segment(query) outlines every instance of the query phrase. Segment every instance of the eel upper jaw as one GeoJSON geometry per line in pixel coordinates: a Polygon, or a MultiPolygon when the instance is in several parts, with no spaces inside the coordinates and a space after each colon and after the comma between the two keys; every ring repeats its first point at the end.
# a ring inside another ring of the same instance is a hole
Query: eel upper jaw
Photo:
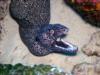
{"type": "Polygon", "coordinates": [[[56,41],[55,45],[54,43],[54,48],[52,49],[55,49],[55,52],[61,53],[69,55],[76,55],[78,50],[78,47],[68,42],[64,42],[61,38],[58,38],[56,41]]]}

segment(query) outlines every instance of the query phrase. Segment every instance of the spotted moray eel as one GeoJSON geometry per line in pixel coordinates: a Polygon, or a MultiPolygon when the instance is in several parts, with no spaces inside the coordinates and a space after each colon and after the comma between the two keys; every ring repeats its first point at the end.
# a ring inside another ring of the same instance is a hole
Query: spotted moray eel
{"type": "Polygon", "coordinates": [[[34,55],[39,56],[43,56],[47,55],[51,53],[59,53],[72,55],[76,55],[78,48],[74,45],[67,42],[64,42],[60,39],[62,38],[67,34],[68,30],[68,28],[60,24],[49,24],[50,20],[50,0],[11,0],[10,9],[10,13],[12,17],[19,25],[19,30],[20,36],[25,45],[27,46],[30,52],[34,55]]]}

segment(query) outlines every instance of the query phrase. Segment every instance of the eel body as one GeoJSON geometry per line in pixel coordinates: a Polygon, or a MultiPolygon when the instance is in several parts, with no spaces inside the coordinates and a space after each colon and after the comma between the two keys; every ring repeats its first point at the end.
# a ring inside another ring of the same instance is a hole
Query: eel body
{"type": "Polygon", "coordinates": [[[11,16],[16,20],[19,25],[19,29],[20,35],[22,40],[29,49],[31,53],[38,56],[45,55],[49,53],[49,51],[46,51],[48,50],[40,45],[39,44],[36,40],[35,42],[35,36],[37,36],[39,29],[40,31],[41,26],[44,26],[45,24],[49,24],[50,18],[50,0],[37,0],[39,1],[35,0],[12,0],[11,3],[10,8],[11,16]]]}
{"type": "Polygon", "coordinates": [[[61,39],[62,37],[62,36],[66,35],[67,31],[68,33],[68,28],[62,25],[58,24],[49,24],[50,20],[50,0],[12,0],[10,6],[10,11],[12,18],[16,20],[16,21],[19,25],[19,32],[22,40],[28,48],[31,53],[37,56],[44,56],[51,53],[55,52],[56,53],[64,53],[62,54],[67,53],[76,54],[77,52],[77,47],[74,45],[68,43],[64,43],[60,40],[58,41],[57,41],[59,37],[61,39]]]}

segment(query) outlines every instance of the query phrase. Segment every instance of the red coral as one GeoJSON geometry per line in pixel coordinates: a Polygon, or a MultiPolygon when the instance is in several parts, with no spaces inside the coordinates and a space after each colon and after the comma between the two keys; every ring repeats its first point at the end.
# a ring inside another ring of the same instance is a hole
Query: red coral
{"type": "Polygon", "coordinates": [[[100,0],[73,0],[78,3],[88,2],[95,3],[100,2],[100,0]]]}

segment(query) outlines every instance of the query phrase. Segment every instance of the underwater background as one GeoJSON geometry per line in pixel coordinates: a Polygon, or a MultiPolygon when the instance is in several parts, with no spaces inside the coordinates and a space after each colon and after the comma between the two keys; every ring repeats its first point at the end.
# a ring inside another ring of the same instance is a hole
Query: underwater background
{"type": "MultiPolygon", "coordinates": [[[[6,17],[5,15],[5,17],[4,20],[0,22],[0,64],[13,64],[22,63],[22,64],[30,66],[34,64],[40,64],[51,65],[56,66],[60,68],[64,71],[70,73],[73,69],[73,67],[77,64],[84,63],[84,62],[92,64],[96,62],[96,61],[100,61],[100,42],[98,47],[94,45],[94,43],[99,41],[100,40],[100,36],[97,35],[100,35],[100,28],[97,28],[84,21],[77,13],[68,6],[65,4],[63,0],[50,0],[51,2],[51,18],[50,23],[52,24],[59,23],[63,25],[64,25],[70,29],[67,37],[64,38],[65,41],[68,41],[78,46],[79,49],[77,55],[75,56],[68,56],[66,55],[53,53],[42,57],[38,57],[31,54],[28,49],[23,43],[21,40],[19,33],[17,21],[16,23],[11,17],[8,10],[6,17]],[[94,34],[95,36],[93,40],[91,45],[90,43],[89,46],[85,46],[88,45],[89,41],[91,41],[91,36],[93,37],[94,34]],[[97,54],[92,55],[91,52],[95,51],[93,50],[97,50],[97,54]],[[89,51],[91,56],[88,56],[89,54],[88,55],[89,51]],[[85,49],[85,53],[83,50],[83,49],[85,49]],[[91,49],[92,47],[92,50],[88,50],[91,49]],[[88,52],[86,52],[87,49],[88,52]],[[86,47],[88,48],[83,48],[86,47]],[[96,32],[96,36],[95,34],[96,32]]],[[[91,73],[84,75],[100,75],[100,62],[99,65],[99,73],[97,74],[93,73],[94,69],[91,73]]],[[[79,74],[74,74],[77,75],[79,74]]]]}

